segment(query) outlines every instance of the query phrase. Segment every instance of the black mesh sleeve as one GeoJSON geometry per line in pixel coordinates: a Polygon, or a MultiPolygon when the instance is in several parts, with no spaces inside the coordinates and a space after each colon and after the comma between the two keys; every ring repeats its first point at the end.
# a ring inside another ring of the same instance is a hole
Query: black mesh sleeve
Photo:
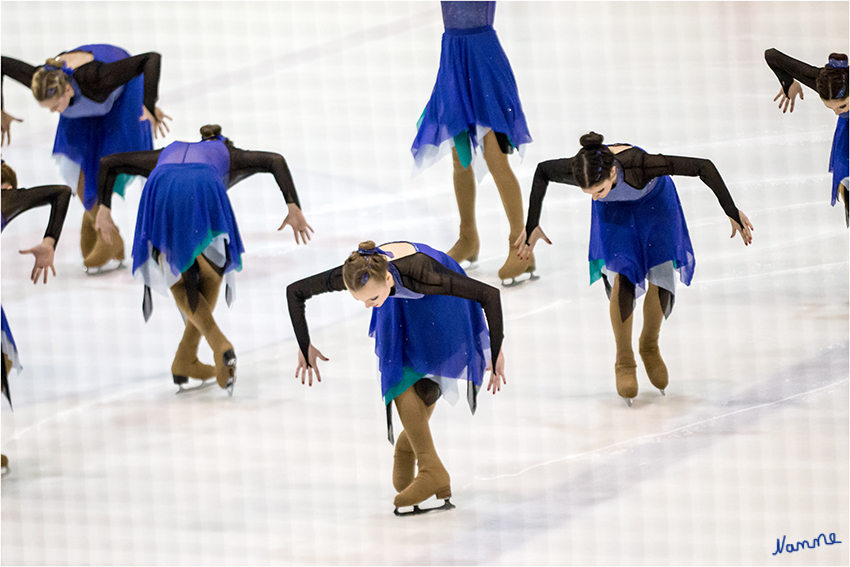
{"type": "Polygon", "coordinates": [[[490,335],[492,362],[494,371],[504,336],[502,310],[499,290],[489,285],[456,272],[444,266],[426,254],[417,253],[393,261],[403,280],[403,285],[414,292],[429,295],[446,295],[476,301],[481,305],[484,311],[490,335]]]}
{"type": "Polygon", "coordinates": [[[287,300],[290,317],[299,347],[309,367],[309,358],[308,354],[310,342],[309,330],[306,319],[306,301],[312,297],[324,293],[346,290],[342,276],[342,266],[324,272],[295,282],[287,286],[287,300]]]}
{"type": "Polygon", "coordinates": [[[144,74],[144,105],[155,117],[155,106],[158,99],[158,88],[160,75],[161,57],[159,53],[151,52],[108,63],[93,61],[82,65],[75,70],[73,75],[77,82],[83,95],[98,102],[104,102],[114,90],[130,81],[137,76],[144,74]]]}
{"type": "Polygon", "coordinates": [[[111,209],[111,201],[114,185],[119,174],[127,174],[148,177],[155,167],[162,149],[155,150],[112,154],[101,158],[98,176],[98,203],[111,209]]]}
{"type": "Polygon", "coordinates": [[[765,51],[765,59],[767,63],[779,80],[786,96],[788,95],[788,90],[795,79],[813,90],[817,91],[816,81],[820,68],[812,66],[788,56],[777,50],[772,48],[765,51]]]}
{"type": "Polygon", "coordinates": [[[718,170],[710,160],[699,158],[672,156],[658,154],[652,155],[635,148],[617,155],[618,161],[622,156],[626,182],[635,187],[643,188],[651,179],[665,175],[699,177],[714,193],[727,216],[742,225],[739,212],[718,170]]]}
{"type": "Polygon", "coordinates": [[[54,249],[58,243],[72,194],[70,187],[63,185],[49,185],[35,187],[28,189],[2,189],[2,213],[7,223],[22,213],[30,209],[50,204],[51,211],[44,237],[51,237],[55,240],[54,249]]]}
{"type": "Polygon", "coordinates": [[[0,63],[0,67],[2,67],[2,77],[0,77],[0,108],[5,109],[3,93],[3,84],[7,76],[23,85],[29,89],[31,86],[32,78],[38,68],[22,61],[6,56],[2,56],[0,63]]]}
{"type": "Polygon", "coordinates": [[[549,182],[555,182],[573,185],[577,185],[572,173],[572,166],[573,158],[562,158],[539,163],[535,172],[532,185],[526,227],[526,234],[527,240],[531,235],[532,231],[538,226],[542,209],[542,204],[546,194],[549,182]]]}
{"type": "Polygon", "coordinates": [[[300,208],[300,204],[291,174],[284,157],[278,153],[259,151],[248,151],[229,146],[231,162],[230,169],[230,187],[256,173],[269,173],[273,175],[287,203],[292,203],[300,208]]]}

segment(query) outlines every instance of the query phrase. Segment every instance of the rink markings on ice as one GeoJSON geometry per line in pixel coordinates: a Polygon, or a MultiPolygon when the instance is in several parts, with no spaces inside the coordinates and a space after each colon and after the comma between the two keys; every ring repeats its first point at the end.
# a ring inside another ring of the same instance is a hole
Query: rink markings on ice
{"type": "Polygon", "coordinates": [[[844,378],[810,390],[790,395],[780,399],[751,406],[681,426],[668,431],[648,434],[617,442],[600,448],[561,457],[529,466],[517,472],[485,477],[476,477],[473,482],[467,484],[460,490],[464,491],[479,481],[487,481],[518,477],[530,471],[550,465],[595,455],[609,453],[636,445],[640,445],[654,439],[663,439],[677,437],[679,433],[686,432],[704,425],[726,419],[744,413],[785,403],[791,400],[804,397],[846,384],[850,382],[849,378],[844,378]]]}

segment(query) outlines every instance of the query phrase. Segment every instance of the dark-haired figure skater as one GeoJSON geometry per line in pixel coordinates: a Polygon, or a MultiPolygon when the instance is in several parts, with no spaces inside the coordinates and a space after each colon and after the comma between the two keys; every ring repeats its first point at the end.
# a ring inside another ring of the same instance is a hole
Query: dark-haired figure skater
{"type": "Polygon", "coordinates": [[[143,312],[147,322],[152,310],[151,287],[165,295],[170,291],[186,320],[184,333],[172,365],[173,381],[182,389],[189,378],[204,380],[215,376],[218,384],[232,395],[236,372],[236,356],[233,347],[216,324],[213,313],[223,278],[227,278],[227,304],[231,303],[235,272],[242,269],[241,256],[244,250],[234,214],[227,193],[227,188],[256,173],[272,173],[288,206],[288,213],[278,231],[290,224],[294,231],[296,243],[309,241],[312,230],[302,214],[293,181],[285,160],[279,153],[240,150],[221,134],[221,128],[215,124],[201,127],[202,141],[194,143],[174,142],[162,150],[116,154],[102,158],[98,182],[98,201],[100,208],[95,222],[109,242],[117,231],[111,219],[111,196],[116,177],[121,173],[148,177],[140,202],[133,246],[133,275],[145,283],[143,312]],[[215,366],[201,364],[196,356],[202,335],[214,352],[215,366]]]}
{"type": "Polygon", "coordinates": [[[617,350],[615,369],[617,390],[629,406],[638,391],[635,359],[632,347],[632,317],[636,297],[646,291],[644,306],[644,325],[639,341],[639,351],[651,383],[663,393],[668,384],[668,372],[660,353],[658,341],[662,320],[670,315],[674,304],[676,272],[684,285],[690,285],[695,265],[695,259],[684,215],[671,175],[698,176],[715,194],[732,225],[732,238],[739,231],[746,246],[752,241],[752,225],[744,213],[737,209],[727,188],[713,163],[706,159],[649,154],[639,148],[623,144],[605,146],[601,135],[592,132],[581,137],[581,149],[575,157],[541,162],[536,169],[531,194],[526,228],[517,243],[520,255],[528,256],[539,239],[552,244],[539,225],[542,203],[550,181],[577,186],[593,198],[589,252],[591,284],[602,277],[610,300],[610,314],[617,350]]]}
{"type": "MultiPolygon", "coordinates": [[[[87,273],[95,274],[111,260],[122,261],[124,257],[123,239],[119,235],[109,244],[95,230],[97,191],[97,175],[100,159],[113,153],[150,150],[153,146],[151,131],[164,135],[168,128],[164,120],[170,118],[155,106],[158,96],[161,56],[152,52],[131,57],[124,49],[110,45],[85,45],[47,60],[45,65],[37,67],[9,57],[2,56],[2,77],[7,76],[31,89],[40,106],[60,114],[52,154],[59,160],[69,185],[77,185],[77,193],[84,206],[80,245],[87,273]]],[[[9,143],[11,122],[17,119],[6,113],[4,108],[2,114],[2,137],[9,143]]],[[[116,183],[116,192],[121,195],[131,179],[127,177],[116,183]]]]}
{"type": "Polygon", "coordinates": [[[486,369],[493,369],[488,387],[495,394],[504,382],[503,325],[499,290],[466,276],[459,264],[448,255],[423,244],[395,242],[378,246],[368,240],[349,256],[343,265],[291,284],[287,289],[288,305],[299,348],[296,376],[312,385],[313,373],[321,381],[316,359],[329,360],[311,344],[305,313],[305,300],[322,293],[348,290],[354,298],[373,310],[368,334],[375,338],[375,352],[378,357],[383,399],[386,406],[389,438],[393,443],[390,403],[394,401],[404,428],[395,447],[393,483],[398,493],[394,501],[396,515],[408,515],[398,511],[398,507],[415,506],[413,513],[424,512],[417,505],[433,496],[446,501],[440,509],[452,509],[450,477],[436,453],[428,421],[441,394],[453,405],[458,398],[457,381],[467,380],[467,399],[473,414],[477,404],[477,395],[486,369]]]}
{"type": "Polygon", "coordinates": [[[848,58],[846,54],[834,53],[830,54],[828,62],[824,67],[815,67],[790,57],[775,49],[768,49],[765,53],[766,61],[781,83],[781,88],[774,101],[779,100],[779,107],[785,112],[794,110],[796,97],[804,98],[801,83],[817,92],[825,106],[834,112],[838,117],[829,162],[829,171],[833,174],[831,196],[831,205],[834,206],[840,196],[844,201],[846,226],[850,227],[850,209],[848,205],[848,163],[850,159],[848,152],[848,87],[848,58]]]}
{"type": "Polygon", "coordinates": [[[510,226],[508,258],[497,274],[503,280],[512,280],[525,272],[533,273],[535,260],[521,260],[514,252],[512,244],[523,228],[523,205],[520,187],[506,157],[517,147],[523,156],[525,145],[532,142],[522,108],[514,75],[494,29],[495,1],[442,1],[441,6],[445,30],[442,39],[440,64],[435,86],[418,124],[418,132],[411,148],[417,171],[425,169],[451,151],[453,162],[453,178],[460,219],[460,236],[448,254],[457,261],[476,261],[479,253],[479,239],[475,217],[476,176],[473,170],[475,152],[482,146],[484,160],[498,189],[510,226]]]}
{"type": "MultiPolygon", "coordinates": [[[[51,209],[48,225],[41,243],[27,250],[21,250],[20,254],[31,254],[36,258],[30,279],[36,284],[41,278],[46,285],[49,269],[56,275],[53,264],[55,248],[60,237],[71,196],[71,189],[63,185],[38,186],[28,189],[18,188],[16,173],[3,161],[2,166],[2,191],[0,191],[0,205],[2,226],[0,231],[5,230],[7,224],[20,214],[30,209],[49,204],[51,209]]],[[[11,405],[11,400],[8,379],[9,374],[14,367],[19,374],[22,367],[19,360],[17,348],[4,311],[1,307],[2,331],[0,331],[0,348],[2,352],[3,364],[0,368],[2,375],[2,391],[11,405]]],[[[8,468],[8,458],[2,454],[2,467],[4,475],[8,468]]]]}

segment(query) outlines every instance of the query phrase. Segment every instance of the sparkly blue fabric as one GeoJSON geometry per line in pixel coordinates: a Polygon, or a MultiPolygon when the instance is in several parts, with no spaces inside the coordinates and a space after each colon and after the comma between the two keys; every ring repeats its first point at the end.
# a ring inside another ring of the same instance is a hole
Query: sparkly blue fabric
{"type": "Polygon", "coordinates": [[[3,308],[0,305],[0,317],[3,319],[0,322],[0,344],[2,344],[2,353],[8,357],[10,361],[14,361],[18,360],[18,353],[16,345],[3,308]]]}
{"type": "Polygon", "coordinates": [[[601,266],[625,276],[634,284],[645,290],[647,274],[652,267],[673,261],[683,284],[690,285],[695,267],[695,260],[686,222],[674,183],[669,176],[662,176],[654,180],[640,192],[621,180],[606,198],[592,202],[591,231],[588,258],[590,262],[591,284],[601,277],[601,266]],[[630,193],[641,196],[635,201],[624,197],[630,193]]]}
{"type": "Polygon", "coordinates": [[[833,140],[829,164],[829,170],[833,175],[831,201],[832,207],[836,204],[838,196],[838,186],[842,180],[848,176],[848,162],[850,159],[848,155],[848,112],[839,115],[837,122],[833,140]]]}
{"type": "MultiPolygon", "coordinates": [[[[392,271],[396,289],[395,295],[388,297],[382,306],[373,309],[369,335],[375,338],[375,352],[379,360],[382,394],[388,404],[387,392],[402,381],[405,366],[416,373],[469,381],[480,387],[490,355],[490,339],[483,310],[478,302],[445,295],[421,295],[405,289],[397,271],[392,271]]],[[[426,245],[411,243],[420,252],[426,254],[451,270],[466,275],[457,262],[447,255],[426,245]]]]}
{"type": "Polygon", "coordinates": [[[443,21],[445,29],[464,29],[475,28],[483,26],[492,26],[494,22],[495,10],[496,1],[474,1],[441,1],[441,8],[443,21]]]}
{"type": "Polygon", "coordinates": [[[241,255],[244,249],[224,181],[229,171],[229,153],[224,143],[216,140],[195,143],[175,142],[164,149],[143,190],[137,218],[133,250],[133,272],[140,268],[149,258],[149,244],[160,252],[174,275],[183,274],[217,235],[226,235],[229,257],[223,271],[241,270],[241,255]]]}
{"type": "MultiPolygon", "coordinates": [[[[139,76],[120,88],[123,92],[109,97],[104,103],[98,103],[81,96],[77,82],[71,81],[75,91],[74,103],[60,115],[52,154],[62,154],[81,167],[85,177],[84,207],[89,211],[97,200],[97,182],[99,162],[102,157],[113,153],[149,150],[153,149],[151,126],[148,121],[138,121],[142,113],[144,76],[139,76]]],[[[93,53],[94,60],[108,63],[129,57],[129,53],[122,49],[111,45],[84,45],[72,50],[93,53]]],[[[115,186],[115,192],[122,196],[129,177],[124,176],[115,186]]]]}
{"type": "MultiPolygon", "coordinates": [[[[411,148],[417,166],[421,166],[429,154],[436,154],[436,150],[427,146],[438,148],[443,144],[464,133],[468,136],[473,152],[480,144],[476,133],[477,125],[507,135],[514,148],[532,142],[521,103],[515,78],[507,57],[492,26],[486,25],[469,28],[446,28],[442,41],[440,64],[434,88],[420,120],[417,134],[411,148]]],[[[466,2],[452,3],[451,23],[462,19],[463,10],[473,10],[467,23],[472,23],[481,17],[480,11],[492,3],[466,2]]],[[[461,161],[466,168],[471,160],[471,152],[461,161]]],[[[493,3],[489,18],[492,24],[493,3]]],[[[445,19],[447,10],[444,4],[443,10],[445,19]]]]}

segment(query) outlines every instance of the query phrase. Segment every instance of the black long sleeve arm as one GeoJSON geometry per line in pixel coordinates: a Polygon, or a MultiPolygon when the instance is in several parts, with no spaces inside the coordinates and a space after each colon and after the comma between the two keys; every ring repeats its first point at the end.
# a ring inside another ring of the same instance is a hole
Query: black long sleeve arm
{"type": "Polygon", "coordinates": [[[292,203],[301,208],[298,197],[290,171],[283,156],[272,152],[244,150],[230,146],[230,187],[256,173],[269,173],[273,175],[284,197],[286,203],[292,203]]]}
{"type": "Polygon", "coordinates": [[[112,154],[101,158],[98,176],[98,203],[110,208],[115,181],[120,174],[127,174],[148,177],[155,167],[162,149],[155,150],[112,154]]]}
{"type": "Polygon", "coordinates": [[[820,68],[812,66],[786,55],[778,50],[772,48],[765,51],[765,60],[780,81],[783,91],[787,97],[788,90],[795,79],[813,90],[817,91],[816,81],[820,68]]]}
{"type": "Polygon", "coordinates": [[[0,67],[2,67],[2,77],[0,77],[0,108],[5,109],[3,90],[3,84],[7,76],[28,88],[31,87],[32,78],[37,68],[22,61],[6,56],[2,56],[0,63],[0,67]]]}
{"type": "Polygon", "coordinates": [[[657,154],[648,154],[638,148],[632,148],[619,153],[615,158],[624,165],[624,176],[626,183],[634,187],[643,188],[651,179],[665,175],[699,177],[714,193],[727,216],[742,225],[739,212],[718,170],[710,160],[699,158],[672,156],[657,154]]]}
{"type": "Polygon", "coordinates": [[[24,189],[2,189],[2,215],[7,223],[22,213],[30,209],[50,204],[51,211],[44,237],[52,237],[54,241],[54,249],[58,243],[72,194],[70,187],[63,185],[48,185],[24,189]]]}
{"type": "Polygon", "coordinates": [[[572,172],[573,158],[562,158],[539,163],[535,172],[532,185],[526,227],[526,243],[534,229],[538,226],[542,210],[542,205],[550,181],[578,186],[572,172]]]}
{"type": "MultiPolygon", "coordinates": [[[[499,290],[493,287],[453,271],[423,253],[418,253],[392,261],[393,265],[397,268],[402,279],[402,285],[414,292],[426,295],[447,295],[479,302],[484,310],[488,325],[490,335],[492,362],[494,370],[503,340],[503,321],[499,290]]],[[[327,292],[346,290],[342,277],[342,266],[335,268],[290,284],[287,288],[287,299],[291,319],[300,349],[307,361],[310,342],[309,334],[305,313],[305,303],[308,298],[327,292]]]]}
{"type": "Polygon", "coordinates": [[[155,108],[158,97],[158,88],[160,75],[161,57],[160,53],[151,52],[130,57],[110,63],[94,61],[82,65],[75,70],[73,75],[77,82],[83,95],[97,102],[104,102],[114,90],[140,75],[144,74],[144,105],[155,117],[155,108]]]}

